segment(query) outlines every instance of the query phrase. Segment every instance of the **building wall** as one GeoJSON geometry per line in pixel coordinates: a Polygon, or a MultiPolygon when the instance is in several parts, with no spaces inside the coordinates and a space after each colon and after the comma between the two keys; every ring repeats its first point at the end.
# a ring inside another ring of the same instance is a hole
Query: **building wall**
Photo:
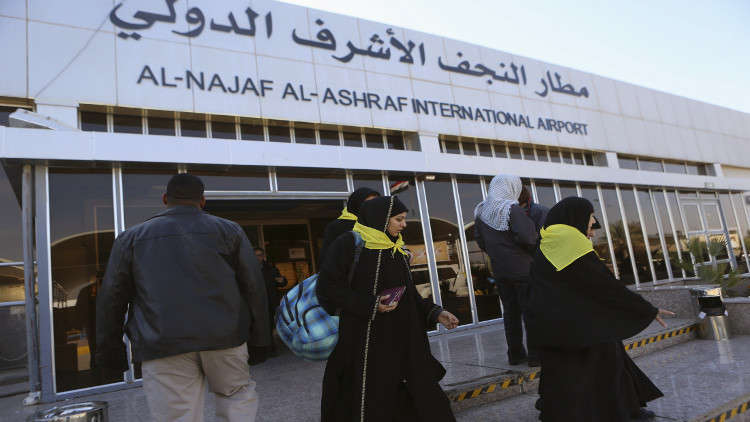
{"type": "Polygon", "coordinates": [[[41,0],[32,2],[13,1],[0,5],[0,33],[7,47],[1,67],[0,96],[33,98],[39,108],[74,121],[75,107],[81,103],[257,117],[319,123],[388,128],[417,132],[508,140],[740,166],[750,152],[750,115],[504,52],[376,22],[266,0],[252,2],[254,36],[246,35],[251,28],[244,1],[175,1],[172,14],[165,3],[135,0],[123,4],[90,0],[76,2],[75,8],[65,2],[41,0]],[[361,101],[345,106],[354,91],[361,101]],[[238,27],[230,29],[229,12],[234,16],[238,27]],[[415,113],[417,99],[427,108],[415,113]],[[188,76],[205,77],[201,85],[188,76]],[[414,43],[409,56],[405,52],[414,43]]]}

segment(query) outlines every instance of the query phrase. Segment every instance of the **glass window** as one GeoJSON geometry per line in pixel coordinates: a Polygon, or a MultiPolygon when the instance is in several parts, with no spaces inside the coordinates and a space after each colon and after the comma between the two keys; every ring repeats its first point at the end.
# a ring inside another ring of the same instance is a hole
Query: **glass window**
{"type": "Polygon", "coordinates": [[[477,310],[478,321],[485,321],[502,317],[499,298],[493,286],[488,279],[491,274],[491,267],[489,257],[480,249],[476,239],[474,228],[474,209],[483,199],[479,178],[466,176],[457,178],[457,182],[463,221],[463,229],[465,233],[472,280],[477,310]]]}
{"type": "Polygon", "coordinates": [[[519,146],[515,145],[508,145],[508,149],[509,157],[513,159],[520,159],[522,158],[521,154],[521,150],[519,146]]]}
{"type": "Polygon", "coordinates": [[[147,119],[149,128],[148,133],[152,135],[158,135],[175,136],[176,133],[175,128],[175,120],[171,118],[155,117],[148,117],[147,119]]]}
{"type": "MultiPolygon", "coordinates": [[[[22,169],[20,165],[3,163],[0,160],[0,201],[3,205],[0,209],[0,262],[23,262],[22,233],[21,190],[21,181],[22,169]]],[[[17,301],[24,300],[25,296],[24,291],[23,265],[7,267],[0,267],[0,302],[17,301]]],[[[0,357],[9,355],[2,354],[2,347],[0,347],[0,357]]],[[[22,318],[22,327],[25,333],[24,321],[22,318]]],[[[0,320],[0,333],[2,330],[2,320],[0,320]]],[[[0,361],[0,368],[4,365],[0,361]]]]}
{"type": "Polygon", "coordinates": [[[404,150],[405,148],[404,143],[404,139],[402,134],[387,134],[386,139],[388,149],[399,150],[404,150]]]}
{"type": "Polygon", "coordinates": [[[302,144],[316,144],[315,130],[313,128],[309,128],[296,127],[294,130],[295,139],[295,143],[302,144]]]}
{"type": "Polygon", "coordinates": [[[638,188],[638,196],[644,221],[643,221],[648,239],[649,246],[657,280],[664,280],[669,279],[665,255],[662,250],[658,228],[650,193],[647,189],[638,188]]]}
{"type": "Polygon", "coordinates": [[[320,139],[320,143],[323,145],[336,146],[340,146],[339,132],[335,130],[319,130],[320,139]]]}
{"type": "Polygon", "coordinates": [[[634,283],[634,279],[628,246],[623,224],[616,192],[614,186],[601,186],[601,190],[608,219],[609,228],[615,256],[615,264],[617,268],[620,279],[630,284],[634,283]]]}
{"type": "Polygon", "coordinates": [[[112,176],[111,171],[68,171],[51,169],[49,176],[49,205],[51,256],[51,274],[53,286],[52,308],[54,333],[55,373],[58,392],[122,381],[122,373],[112,373],[96,365],[93,357],[96,351],[96,296],[104,275],[108,258],[114,239],[112,176]]]}
{"type": "Polygon", "coordinates": [[[242,140],[255,141],[265,141],[263,124],[243,123],[240,126],[241,138],[242,140]]]}
{"type": "Polygon", "coordinates": [[[623,169],[628,169],[637,170],[638,168],[638,164],[636,159],[631,157],[619,156],[618,154],[618,159],[619,167],[623,169]]]}
{"type": "Polygon", "coordinates": [[[664,166],[665,172],[672,173],[681,174],[685,174],[686,172],[685,164],[683,163],[665,161],[664,166]]]}
{"type": "Polygon", "coordinates": [[[472,323],[471,311],[468,286],[456,214],[456,208],[451,181],[449,177],[439,177],[433,181],[425,182],[426,196],[430,219],[430,225],[433,237],[433,242],[438,275],[438,282],[442,300],[442,306],[457,317],[461,324],[472,323]]]}
{"type": "Polygon", "coordinates": [[[477,154],[475,143],[472,141],[467,140],[463,140],[462,143],[463,154],[465,155],[472,156],[476,156],[477,154]]]}
{"type": "Polygon", "coordinates": [[[498,143],[494,145],[494,147],[495,157],[500,158],[507,158],[508,156],[507,148],[505,143],[498,143]]]}
{"type": "Polygon", "coordinates": [[[206,131],[206,120],[180,119],[180,130],[181,136],[186,137],[195,137],[204,138],[207,136],[206,131]]]}
{"type": "Polygon", "coordinates": [[[535,182],[536,193],[537,195],[537,200],[536,202],[549,208],[553,207],[557,202],[553,186],[551,182],[535,182]]]}
{"type": "Polygon", "coordinates": [[[584,158],[582,153],[575,152],[571,154],[573,154],[574,162],[577,165],[584,165],[585,163],[584,158]]]}
{"type": "Polygon", "coordinates": [[[382,149],[384,148],[383,137],[381,133],[366,133],[365,137],[366,139],[366,144],[367,148],[373,148],[382,149]]]}
{"type": "Polygon", "coordinates": [[[680,200],[681,199],[698,199],[697,192],[693,191],[679,191],[680,200]]]}
{"type": "Polygon", "coordinates": [[[348,192],[345,172],[342,170],[324,169],[277,168],[277,183],[279,191],[295,191],[299,192],[303,191],[322,192],[348,192]]]}
{"type": "Polygon", "coordinates": [[[24,372],[27,365],[27,358],[26,331],[25,326],[26,322],[24,305],[8,306],[0,307],[0,374],[5,375],[4,371],[9,370],[7,375],[11,375],[10,379],[13,379],[11,372],[24,372]]]}
{"type": "Polygon", "coordinates": [[[593,154],[589,153],[585,153],[584,156],[585,161],[585,165],[590,166],[594,166],[595,164],[593,154]]]}
{"type": "Polygon", "coordinates": [[[383,181],[381,173],[369,172],[354,172],[353,175],[354,188],[355,190],[363,187],[367,187],[374,190],[378,192],[382,195],[383,193],[383,181]]]}
{"type": "Polygon", "coordinates": [[[703,203],[703,207],[704,215],[706,222],[708,230],[723,230],[723,226],[721,220],[720,211],[718,205],[712,201],[709,203],[703,203]]]}
{"type": "Polygon", "coordinates": [[[492,157],[492,150],[490,145],[486,143],[478,142],[477,144],[479,151],[479,155],[485,157],[492,157]]]}
{"type": "Polygon", "coordinates": [[[716,176],[714,168],[712,164],[704,164],[699,166],[699,175],[716,176]]]}
{"type": "Polygon", "coordinates": [[[682,203],[682,209],[685,219],[687,226],[688,231],[703,231],[703,226],[701,220],[699,211],[697,203],[682,203]]]}
{"type": "MultiPolygon", "coordinates": [[[[655,205],[658,212],[662,227],[668,255],[674,278],[678,278],[682,276],[682,271],[677,264],[680,259],[678,253],[678,242],[675,240],[673,228],[670,219],[669,212],[663,191],[661,190],[653,190],[653,196],[655,201],[655,205]]],[[[673,216],[674,219],[679,218],[679,214],[673,216]]],[[[672,210],[674,215],[675,209],[672,210]]]]}
{"type": "Polygon", "coordinates": [[[561,163],[560,151],[556,149],[550,149],[549,151],[550,157],[550,161],[556,163],[561,163]]]}
{"type": "Polygon", "coordinates": [[[460,150],[459,143],[458,141],[450,140],[445,140],[444,142],[445,148],[445,152],[452,154],[460,154],[460,150]]]}
{"type": "Polygon", "coordinates": [[[359,132],[350,132],[344,131],[343,134],[344,141],[344,145],[350,147],[357,147],[361,148],[363,146],[362,139],[362,134],[359,132]]]}
{"type": "Polygon", "coordinates": [[[80,111],[81,125],[81,130],[86,131],[107,132],[107,117],[106,113],[95,112],[85,111],[80,111]]]}
{"type": "Polygon", "coordinates": [[[196,175],[203,181],[205,187],[205,191],[266,191],[270,190],[269,183],[269,176],[266,168],[241,167],[234,167],[229,170],[190,169],[189,173],[196,175]]]}
{"type": "Polygon", "coordinates": [[[573,164],[573,161],[572,156],[570,151],[561,151],[562,161],[563,163],[568,164],[573,164]]]}
{"type": "MultiPolygon", "coordinates": [[[[407,220],[407,226],[402,233],[406,248],[412,253],[412,258],[410,262],[412,277],[417,290],[420,295],[425,298],[432,298],[431,279],[429,273],[427,256],[425,246],[424,234],[422,228],[420,210],[417,197],[416,187],[413,175],[401,173],[390,173],[388,179],[391,186],[395,185],[396,183],[407,182],[406,189],[399,192],[398,197],[408,209],[407,220]]],[[[435,329],[434,326],[427,329],[429,330],[435,329]]]]}
{"type": "Polygon", "coordinates": [[[543,162],[547,162],[549,161],[548,152],[546,149],[542,148],[537,148],[536,151],[537,156],[538,160],[543,162]]]}
{"type": "Polygon", "coordinates": [[[211,121],[211,128],[212,138],[227,139],[236,139],[236,131],[234,122],[224,121],[211,121]]]}
{"type": "Polygon", "coordinates": [[[19,107],[12,107],[0,106],[0,126],[4,126],[8,127],[9,125],[9,115],[16,111],[19,107]]]}
{"type": "Polygon", "coordinates": [[[664,170],[661,161],[652,159],[641,158],[640,157],[638,161],[640,170],[646,171],[659,172],[664,172],[664,170]]]}
{"type": "Polygon", "coordinates": [[[536,159],[533,147],[523,147],[522,150],[524,159],[527,160],[535,161],[536,159]]]}
{"type": "Polygon", "coordinates": [[[269,137],[269,141],[272,142],[290,143],[291,141],[290,128],[286,126],[268,126],[269,137]]]}
{"type": "Polygon", "coordinates": [[[604,221],[601,204],[598,195],[597,190],[595,185],[581,185],[581,189],[582,197],[588,199],[592,204],[594,208],[594,214],[602,226],[600,230],[595,230],[592,242],[595,250],[599,257],[604,260],[608,267],[613,271],[611,257],[605,228],[603,227],[604,221]]]}
{"type": "MultiPolygon", "coordinates": [[[[653,282],[643,232],[640,221],[634,193],[630,186],[621,187],[623,208],[629,233],[639,279],[640,282],[653,282]]],[[[626,273],[622,280],[629,284],[635,281],[626,273]]]]}
{"type": "Polygon", "coordinates": [[[126,229],[141,223],[164,210],[165,206],[162,201],[162,196],[166,191],[166,187],[169,180],[177,171],[172,171],[168,170],[160,171],[151,170],[147,172],[135,170],[123,170],[122,178],[123,182],[124,217],[126,229]]]}
{"type": "Polygon", "coordinates": [[[114,114],[113,117],[113,131],[119,133],[143,134],[142,123],[142,117],[138,115],[114,114]]]}
{"type": "Polygon", "coordinates": [[[686,163],[687,174],[694,175],[698,175],[700,174],[699,169],[699,165],[694,163],[686,163]]]}
{"type": "Polygon", "coordinates": [[[560,191],[560,199],[564,199],[568,197],[576,197],[579,195],[578,194],[575,183],[559,183],[560,191]]]}
{"type": "MultiPolygon", "coordinates": [[[[731,196],[733,205],[738,217],[739,229],[739,236],[741,236],[745,244],[745,251],[750,245],[750,231],[748,225],[748,221],[743,201],[743,197],[741,193],[733,193],[731,196]]],[[[747,266],[748,264],[748,257],[746,253],[743,257],[743,260],[745,267],[744,272],[748,272],[747,266]]],[[[738,266],[740,263],[740,257],[738,257],[738,266]]]]}

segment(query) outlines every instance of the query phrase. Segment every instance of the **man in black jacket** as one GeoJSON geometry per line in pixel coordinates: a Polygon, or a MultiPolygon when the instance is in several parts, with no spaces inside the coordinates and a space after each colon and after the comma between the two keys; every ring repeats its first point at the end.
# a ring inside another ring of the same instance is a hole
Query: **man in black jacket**
{"type": "Polygon", "coordinates": [[[133,362],[142,362],[144,390],[154,420],[202,420],[205,383],[216,395],[216,412],[219,419],[231,421],[254,421],[258,405],[255,382],[250,379],[246,342],[256,346],[266,346],[269,338],[268,307],[263,278],[250,243],[239,224],[202,212],[205,203],[203,182],[194,175],[181,174],[173,176],[162,199],[168,210],[122,233],[114,243],[97,303],[97,336],[96,361],[98,365],[123,370],[127,368],[122,340],[123,328],[133,345],[133,362]]]}

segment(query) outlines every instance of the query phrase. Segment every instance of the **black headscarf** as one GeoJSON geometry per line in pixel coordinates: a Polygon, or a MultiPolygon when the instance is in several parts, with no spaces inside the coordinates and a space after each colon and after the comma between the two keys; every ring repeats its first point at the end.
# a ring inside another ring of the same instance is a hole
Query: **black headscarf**
{"type": "Polygon", "coordinates": [[[356,189],[349,197],[347,201],[347,211],[359,217],[360,210],[363,203],[365,202],[366,198],[373,195],[380,196],[380,193],[374,190],[367,187],[361,187],[363,188],[356,189]]]}
{"type": "Polygon", "coordinates": [[[590,201],[584,198],[576,197],[569,197],[560,201],[549,210],[544,225],[545,228],[557,224],[565,224],[577,228],[582,234],[587,235],[590,216],[594,211],[593,206],[590,201]]]}
{"type": "Polygon", "coordinates": [[[397,196],[383,196],[364,202],[361,208],[358,222],[363,225],[385,232],[389,218],[401,213],[408,211],[408,208],[401,202],[397,196]]]}

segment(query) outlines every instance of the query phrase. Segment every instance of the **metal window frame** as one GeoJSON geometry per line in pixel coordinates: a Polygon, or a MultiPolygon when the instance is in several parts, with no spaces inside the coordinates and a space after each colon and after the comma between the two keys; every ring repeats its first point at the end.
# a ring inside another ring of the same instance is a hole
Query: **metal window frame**
{"type": "Polygon", "coordinates": [[[451,176],[451,187],[453,191],[455,212],[458,224],[460,245],[469,295],[470,307],[472,318],[472,324],[478,323],[478,313],[474,291],[474,286],[471,271],[471,264],[468,253],[468,246],[464,228],[463,212],[460,201],[460,193],[458,187],[458,181],[455,174],[451,176]]]}
{"type": "Polygon", "coordinates": [[[629,231],[628,224],[628,220],[626,216],[622,196],[621,189],[620,185],[615,185],[616,192],[622,221],[623,225],[623,229],[625,236],[627,244],[630,257],[631,264],[634,277],[634,282],[637,288],[640,284],[640,281],[635,260],[634,252],[629,231]]]}
{"type": "Polygon", "coordinates": [[[601,210],[603,222],[607,238],[611,259],[614,274],[617,279],[620,279],[619,270],[617,263],[616,256],[615,252],[609,224],[605,201],[604,200],[601,185],[598,183],[596,183],[596,188],[601,210]]]}
{"type": "MultiPolygon", "coordinates": [[[[666,188],[661,189],[663,195],[667,210],[670,223],[672,230],[673,239],[675,243],[678,258],[681,262],[683,260],[680,239],[677,233],[674,216],[673,215],[672,207],[670,203],[669,196],[668,192],[666,188]]],[[[687,274],[685,270],[681,268],[680,270],[683,278],[687,278],[687,274]]],[[[675,198],[678,200],[678,195],[675,191],[671,191],[675,194],[675,198]]],[[[682,219],[681,210],[677,209],[680,216],[682,219]]],[[[683,224],[683,233],[685,230],[683,224]]],[[[679,201],[678,204],[679,209],[679,201]]]]}
{"type": "Polygon", "coordinates": [[[644,243],[646,250],[648,262],[652,277],[652,282],[656,281],[657,279],[651,251],[650,241],[648,238],[648,233],[646,229],[645,221],[644,216],[641,205],[637,187],[633,186],[632,188],[635,199],[636,208],[642,232],[644,243]]]}
{"type": "MultiPolygon", "coordinates": [[[[729,192],[730,200],[732,207],[734,215],[738,225],[737,229],[742,247],[743,257],[745,261],[747,267],[750,272],[750,260],[748,260],[748,255],[746,247],[746,243],[744,239],[745,235],[741,232],[742,226],[740,223],[740,214],[738,214],[737,209],[738,206],[734,199],[737,193],[729,192]]],[[[748,221],[746,211],[742,210],[747,222],[748,221]]],[[[750,222],[747,226],[750,227],[750,222]]],[[[742,202],[740,199],[740,205],[742,202]]],[[[745,209],[744,205],[742,208],[745,209]]]]}
{"type": "MultiPolygon", "coordinates": [[[[654,214],[657,226],[657,229],[659,234],[659,238],[662,250],[662,255],[664,258],[667,271],[668,279],[667,281],[675,279],[674,277],[671,265],[671,260],[668,251],[668,246],[667,246],[660,214],[656,205],[654,190],[648,189],[649,194],[652,206],[652,210],[654,214]]],[[[660,280],[655,279],[655,283],[660,280]]]]}
{"type": "MultiPolygon", "coordinates": [[[[414,177],[417,189],[417,195],[425,245],[425,250],[427,254],[428,266],[430,277],[431,288],[435,304],[442,306],[442,299],[439,287],[439,282],[434,247],[434,243],[430,223],[429,214],[424,181],[414,177]]],[[[437,326],[437,332],[442,333],[447,330],[439,324],[437,326]]]]}

